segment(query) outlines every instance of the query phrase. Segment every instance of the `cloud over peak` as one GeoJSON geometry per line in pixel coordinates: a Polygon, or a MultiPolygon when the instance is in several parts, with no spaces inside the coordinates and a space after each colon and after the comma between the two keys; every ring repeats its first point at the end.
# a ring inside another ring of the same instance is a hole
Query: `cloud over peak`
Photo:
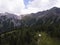
{"type": "Polygon", "coordinates": [[[0,0],[0,12],[8,12],[18,14],[23,14],[36,13],[36,12],[46,10],[51,8],[55,6],[60,7],[60,0],[0,0]],[[24,7],[28,6],[27,7],[27,8],[24,7]]]}

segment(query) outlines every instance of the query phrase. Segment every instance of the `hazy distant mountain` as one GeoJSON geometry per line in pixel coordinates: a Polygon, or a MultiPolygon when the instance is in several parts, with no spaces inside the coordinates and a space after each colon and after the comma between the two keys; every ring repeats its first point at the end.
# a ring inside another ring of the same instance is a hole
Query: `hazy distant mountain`
{"type": "Polygon", "coordinates": [[[20,17],[21,16],[17,16],[17,15],[6,12],[4,13],[0,13],[0,16],[6,16],[8,18],[12,18],[19,19],[20,17]]]}
{"type": "Polygon", "coordinates": [[[7,13],[0,13],[0,33],[3,32],[9,31],[15,29],[15,28],[19,28],[21,25],[21,21],[20,17],[14,14],[9,13],[5,12],[7,13]]]}

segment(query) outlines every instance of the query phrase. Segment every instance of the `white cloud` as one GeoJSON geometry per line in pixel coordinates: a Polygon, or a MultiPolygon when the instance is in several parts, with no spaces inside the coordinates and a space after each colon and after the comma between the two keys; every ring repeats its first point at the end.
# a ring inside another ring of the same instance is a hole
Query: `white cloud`
{"type": "Polygon", "coordinates": [[[21,12],[21,14],[26,14],[35,13],[39,11],[41,11],[37,8],[30,7],[26,9],[23,9],[21,12]]]}
{"type": "Polygon", "coordinates": [[[23,8],[25,7],[23,1],[24,0],[0,0],[0,12],[5,12],[16,13],[20,13],[23,8]]]}
{"type": "Polygon", "coordinates": [[[53,0],[33,0],[35,1],[31,2],[30,3],[28,6],[28,8],[31,7],[35,8],[33,7],[38,8],[39,8],[41,12],[41,10],[46,10],[54,6],[55,6],[56,2],[56,0],[52,1],[53,0]]]}
{"type": "Polygon", "coordinates": [[[57,0],[56,5],[54,6],[60,7],[60,0],[57,0]]]}
{"type": "Polygon", "coordinates": [[[30,0],[29,3],[27,6],[27,9],[25,9],[24,1],[22,0],[0,0],[0,12],[7,12],[20,14],[25,14],[29,13],[27,14],[32,13],[36,13],[36,12],[45,10],[50,9],[50,8],[55,6],[60,7],[60,0],[34,0],[31,2],[30,0]]]}
{"type": "Polygon", "coordinates": [[[22,14],[33,13],[31,12],[35,13],[39,11],[41,11],[46,10],[58,5],[58,7],[60,5],[60,1],[56,0],[51,1],[53,0],[33,0],[32,2],[28,2],[30,3],[26,6],[29,7],[27,9],[23,9],[21,12],[22,14]],[[59,5],[58,4],[59,2],[59,5]]]}

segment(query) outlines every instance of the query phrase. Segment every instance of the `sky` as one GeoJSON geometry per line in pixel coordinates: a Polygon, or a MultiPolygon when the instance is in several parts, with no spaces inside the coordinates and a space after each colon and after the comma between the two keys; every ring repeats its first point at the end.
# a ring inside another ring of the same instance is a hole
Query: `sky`
{"type": "Polygon", "coordinates": [[[0,13],[8,12],[11,13],[19,15],[24,14],[36,13],[37,12],[46,10],[56,6],[56,7],[60,7],[60,0],[0,0],[0,13]]]}

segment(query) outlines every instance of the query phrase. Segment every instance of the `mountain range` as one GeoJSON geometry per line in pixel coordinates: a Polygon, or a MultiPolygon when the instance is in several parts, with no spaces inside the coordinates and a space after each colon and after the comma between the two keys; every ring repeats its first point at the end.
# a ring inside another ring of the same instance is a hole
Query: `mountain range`
{"type": "Polygon", "coordinates": [[[48,24],[53,25],[51,24],[56,24],[60,23],[60,8],[56,7],[54,7],[50,9],[45,11],[41,11],[36,13],[26,14],[28,15],[24,16],[20,19],[20,16],[17,16],[17,15],[6,12],[7,13],[0,13],[0,33],[3,32],[9,31],[15,29],[17,27],[18,28],[19,27],[20,28],[22,26],[30,26],[28,27],[35,25],[41,25],[48,24]]]}
{"type": "Polygon", "coordinates": [[[38,23],[44,24],[49,23],[49,24],[58,23],[60,22],[60,8],[54,7],[48,10],[36,13],[34,13],[27,15],[22,18],[22,21],[23,19],[28,26],[28,24],[32,25],[37,22],[38,23]]]}

